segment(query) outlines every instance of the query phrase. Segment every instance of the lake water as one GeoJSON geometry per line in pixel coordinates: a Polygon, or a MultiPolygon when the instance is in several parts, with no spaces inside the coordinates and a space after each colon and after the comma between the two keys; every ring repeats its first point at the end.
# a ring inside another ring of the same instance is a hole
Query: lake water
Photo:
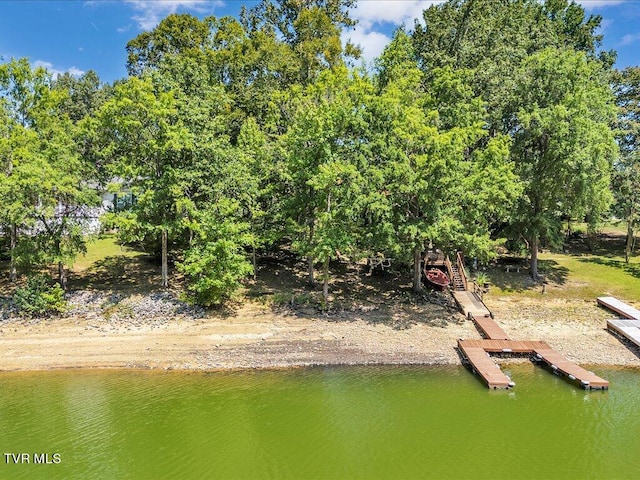
{"type": "Polygon", "coordinates": [[[0,478],[87,479],[248,479],[259,478],[290,479],[461,479],[589,479],[640,478],[640,370],[628,369],[594,369],[595,373],[611,381],[611,390],[586,392],[533,364],[520,364],[503,369],[518,383],[513,391],[490,391],[464,367],[338,367],[291,370],[211,373],[100,371],[0,373],[0,478]]]}

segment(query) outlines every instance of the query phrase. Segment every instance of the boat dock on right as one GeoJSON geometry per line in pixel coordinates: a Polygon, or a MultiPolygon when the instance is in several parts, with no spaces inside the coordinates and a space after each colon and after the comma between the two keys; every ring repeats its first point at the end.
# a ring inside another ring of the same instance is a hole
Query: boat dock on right
{"type": "Polygon", "coordinates": [[[616,335],[629,341],[640,348],[640,310],[637,309],[621,301],[614,297],[598,297],[596,302],[600,305],[618,314],[624,318],[607,320],[607,329],[616,335]]]}

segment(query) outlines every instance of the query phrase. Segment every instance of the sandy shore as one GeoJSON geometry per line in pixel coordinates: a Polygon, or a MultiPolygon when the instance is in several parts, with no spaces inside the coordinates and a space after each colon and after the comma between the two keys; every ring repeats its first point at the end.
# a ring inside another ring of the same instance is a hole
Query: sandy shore
{"type": "MultiPolygon", "coordinates": [[[[461,364],[455,344],[458,338],[481,338],[473,324],[446,305],[399,305],[362,311],[342,312],[326,316],[310,311],[285,310],[278,312],[257,303],[249,303],[226,315],[207,314],[199,318],[184,314],[147,318],[115,318],[96,314],[90,310],[64,318],[41,320],[6,319],[0,323],[0,371],[88,368],[188,369],[207,370],[245,368],[277,368],[324,364],[461,364]]],[[[592,302],[552,300],[518,300],[487,297],[486,302],[494,313],[497,323],[515,339],[545,341],[568,358],[580,364],[629,366],[640,367],[640,351],[625,344],[606,331],[606,319],[612,316],[592,302]]]]}

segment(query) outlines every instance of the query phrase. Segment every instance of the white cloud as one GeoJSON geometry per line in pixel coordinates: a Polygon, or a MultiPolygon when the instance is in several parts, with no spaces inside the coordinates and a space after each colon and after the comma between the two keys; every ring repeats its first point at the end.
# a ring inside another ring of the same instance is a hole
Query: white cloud
{"type": "Polygon", "coordinates": [[[128,24],[128,25],[121,27],[117,28],[117,32],[120,33],[125,33],[131,29],[132,24],[128,24]]]}
{"type": "MultiPolygon", "coordinates": [[[[590,10],[598,8],[608,7],[618,5],[626,2],[623,0],[577,0],[576,2],[585,8],[585,10],[590,10]]],[[[627,2],[630,0],[626,0],[627,2]]]]}
{"type": "Polygon", "coordinates": [[[376,31],[371,31],[367,32],[363,27],[357,25],[354,30],[347,32],[343,32],[342,37],[343,44],[346,44],[347,40],[349,40],[355,45],[359,45],[362,49],[362,58],[367,64],[371,64],[375,58],[379,56],[391,39],[384,34],[376,31]]]}
{"type": "Polygon", "coordinates": [[[195,11],[201,13],[216,7],[224,6],[223,0],[126,0],[126,3],[130,4],[138,13],[131,18],[137,22],[139,27],[144,30],[151,30],[165,17],[170,14],[175,13],[182,9],[195,11]]]}
{"type": "Polygon", "coordinates": [[[636,42],[640,41],[640,33],[635,33],[637,34],[630,34],[624,35],[618,44],[618,46],[627,46],[636,42]]]}
{"type": "Polygon", "coordinates": [[[75,77],[79,77],[85,73],[84,71],[77,68],[78,67],[73,66],[65,70],[62,70],[54,67],[52,63],[40,60],[38,60],[33,63],[34,68],[43,68],[50,72],[54,78],[56,78],[64,73],[68,73],[75,77]]]}
{"type": "Polygon", "coordinates": [[[399,26],[405,24],[409,28],[413,27],[414,19],[422,20],[422,12],[433,5],[443,3],[444,0],[359,0],[355,8],[351,10],[351,17],[359,22],[352,30],[343,33],[342,37],[343,43],[349,39],[355,44],[362,48],[362,58],[368,63],[380,55],[386,46],[391,40],[389,36],[381,32],[379,27],[384,24],[399,26]]]}
{"type": "Polygon", "coordinates": [[[374,24],[389,23],[399,26],[408,22],[411,26],[415,18],[422,20],[422,11],[435,4],[443,3],[444,0],[360,0],[352,11],[352,17],[360,22],[358,23],[366,29],[371,29],[374,24]]]}

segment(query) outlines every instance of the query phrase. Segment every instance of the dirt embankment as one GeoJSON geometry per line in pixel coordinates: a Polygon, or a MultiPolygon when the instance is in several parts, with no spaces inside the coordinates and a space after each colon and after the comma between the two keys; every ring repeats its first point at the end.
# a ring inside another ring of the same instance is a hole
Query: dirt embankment
{"type": "MultiPolygon", "coordinates": [[[[27,320],[11,317],[0,321],[0,370],[42,370],[62,368],[143,368],[208,370],[242,368],[276,368],[323,364],[460,364],[455,342],[459,338],[481,338],[475,328],[447,302],[419,304],[402,303],[364,306],[326,315],[309,308],[283,308],[276,310],[255,302],[249,302],[230,312],[215,314],[185,307],[169,295],[143,296],[122,299],[79,292],[72,300],[72,309],[64,319],[27,320]]],[[[606,331],[606,319],[612,316],[592,302],[497,298],[488,297],[485,302],[493,311],[498,324],[515,339],[547,341],[551,346],[578,363],[631,366],[640,367],[640,352],[617,339],[606,331]]]]}

